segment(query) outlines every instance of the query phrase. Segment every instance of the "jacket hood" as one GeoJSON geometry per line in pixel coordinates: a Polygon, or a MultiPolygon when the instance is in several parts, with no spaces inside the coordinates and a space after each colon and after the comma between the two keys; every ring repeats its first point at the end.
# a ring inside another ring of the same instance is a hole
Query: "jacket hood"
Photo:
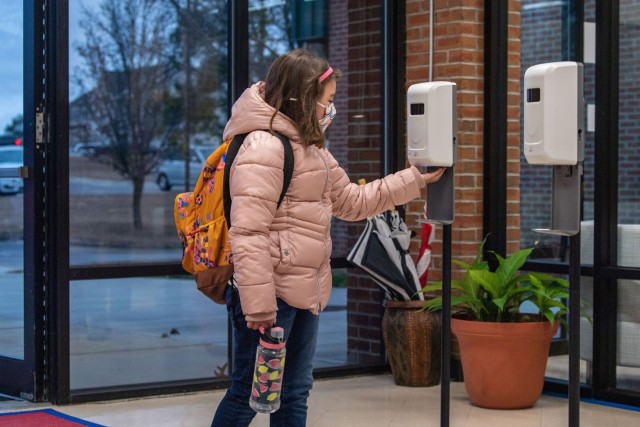
{"type": "MultiPolygon", "coordinates": [[[[223,134],[223,140],[236,135],[247,133],[257,130],[269,130],[271,118],[275,109],[266,103],[264,99],[264,82],[258,82],[245,90],[240,97],[232,107],[232,114],[230,119],[225,127],[223,134]]],[[[294,123],[286,116],[279,111],[273,121],[273,129],[278,132],[284,135],[291,141],[299,141],[299,135],[294,123]]]]}

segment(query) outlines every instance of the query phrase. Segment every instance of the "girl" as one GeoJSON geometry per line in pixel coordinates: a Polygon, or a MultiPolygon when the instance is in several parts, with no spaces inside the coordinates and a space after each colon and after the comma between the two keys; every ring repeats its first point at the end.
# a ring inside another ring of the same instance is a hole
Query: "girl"
{"type": "Polygon", "coordinates": [[[230,173],[231,221],[229,236],[233,255],[236,286],[227,289],[227,306],[234,330],[234,361],[231,386],[216,410],[212,426],[248,426],[255,414],[249,406],[255,354],[260,329],[276,325],[284,328],[287,347],[287,356],[280,409],[270,416],[270,426],[305,426],[307,414],[307,400],[312,384],[312,365],[316,344],[319,314],[326,306],[331,292],[331,247],[330,226],[332,216],[351,221],[361,220],[417,198],[422,187],[439,179],[445,169],[423,174],[414,166],[362,186],[352,182],[325,146],[324,132],[337,114],[333,102],[340,72],[331,68],[326,60],[309,51],[297,49],[278,57],[270,68],[265,82],[260,82],[247,89],[235,104],[222,138],[249,132],[232,165],[230,173]],[[284,134],[291,142],[294,154],[293,177],[281,205],[277,209],[277,202],[282,191],[284,154],[283,145],[273,131],[284,134]]]}

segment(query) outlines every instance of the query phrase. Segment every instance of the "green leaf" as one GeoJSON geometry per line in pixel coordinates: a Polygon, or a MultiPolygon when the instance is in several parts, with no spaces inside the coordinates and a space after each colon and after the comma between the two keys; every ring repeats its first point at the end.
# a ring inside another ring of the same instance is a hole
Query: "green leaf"
{"type": "Polygon", "coordinates": [[[483,260],[483,256],[484,248],[486,241],[488,238],[488,234],[487,234],[480,244],[477,251],[476,256],[472,265],[474,269],[478,270],[479,269],[487,269],[488,271],[488,264],[487,262],[483,260]]]}
{"type": "Polygon", "coordinates": [[[492,300],[493,304],[495,304],[501,311],[504,310],[505,303],[507,302],[508,298],[508,297],[506,294],[504,297],[498,298],[492,300]]]}
{"type": "Polygon", "coordinates": [[[460,291],[464,294],[477,298],[479,291],[479,284],[468,274],[466,274],[462,281],[456,281],[456,283],[452,284],[452,288],[460,291]]]}
{"type": "Polygon", "coordinates": [[[469,273],[472,278],[476,281],[481,284],[484,289],[494,298],[499,298],[501,295],[501,282],[499,276],[495,273],[489,271],[481,270],[470,270],[469,273]]]}
{"type": "Polygon", "coordinates": [[[424,286],[419,292],[426,293],[424,292],[429,292],[442,290],[442,286],[443,286],[442,282],[438,282],[436,283],[432,283],[434,284],[424,286]]]}
{"type": "Polygon", "coordinates": [[[443,297],[439,296],[437,297],[432,299],[426,302],[425,305],[426,308],[429,312],[441,310],[442,308],[442,298],[443,297]]]}
{"type": "Polygon", "coordinates": [[[562,278],[556,277],[546,273],[534,272],[530,272],[526,275],[530,277],[534,277],[541,282],[552,282],[560,285],[567,288],[569,287],[569,282],[562,278]]]}
{"type": "MultiPolygon", "coordinates": [[[[546,273],[530,272],[520,273],[521,269],[532,252],[532,248],[522,249],[505,258],[492,251],[498,262],[498,267],[492,272],[487,261],[483,260],[483,253],[486,237],[479,246],[474,261],[470,264],[457,260],[452,261],[466,272],[461,280],[452,280],[451,286],[453,293],[451,300],[452,313],[467,315],[479,321],[516,322],[523,320],[518,310],[523,302],[531,302],[537,309],[541,317],[550,321],[558,320],[566,325],[563,317],[568,311],[566,304],[569,295],[569,281],[546,273]]],[[[442,307],[442,298],[438,297],[429,303],[430,310],[435,310],[442,307]]],[[[423,287],[423,292],[442,290],[442,282],[423,287]]],[[[589,320],[588,314],[581,313],[589,320]]]]}
{"type": "Polygon", "coordinates": [[[554,313],[548,310],[547,310],[542,313],[547,319],[550,323],[553,323],[555,321],[556,317],[554,313]]]}
{"type": "Polygon", "coordinates": [[[457,265],[460,267],[461,267],[466,270],[470,270],[472,267],[472,266],[462,261],[458,260],[452,260],[452,263],[457,265]]]}
{"type": "MultiPolygon", "coordinates": [[[[527,249],[523,249],[516,252],[507,258],[502,260],[496,272],[502,279],[504,281],[510,280],[524,264],[532,252],[531,248],[527,249]]],[[[500,256],[494,253],[498,257],[500,256]]]]}

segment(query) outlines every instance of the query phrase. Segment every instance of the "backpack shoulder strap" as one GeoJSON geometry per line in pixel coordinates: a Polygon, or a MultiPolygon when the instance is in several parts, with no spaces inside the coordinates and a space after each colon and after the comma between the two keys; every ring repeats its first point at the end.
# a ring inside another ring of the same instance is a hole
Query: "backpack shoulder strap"
{"type": "Polygon", "coordinates": [[[226,155],[223,179],[223,202],[225,218],[227,223],[227,227],[230,228],[230,220],[231,202],[229,177],[231,166],[247,134],[246,132],[245,134],[235,135],[229,144],[226,155]]]}
{"type": "MultiPolygon", "coordinates": [[[[229,175],[231,166],[244,140],[248,134],[244,134],[236,135],[230,143],[226,154],[223,187],[223,200],[227,227],[231,226],[230,216],[231,206],[231,201],[229,183],[229,175]]],[[[283,188],[276,207],[279,207],[285,196],[292,178],[294,166],[294,158],[292,146],[288,138],[278,132],[274,132],[283,144],[284,152],[284,161],[283,170],[284,174],[283,183],[283,188]]]]}
{"type": "Polygon", "coordinates": [[[284,148],[284,163],[283,170],[284,172],[283,187],[277,206],[279,207],[283,200],[285,196],[291,181],[293,173],[294,165],[293,149],[292,148],[291,143],[288,138],[278,132],[274,132],[278,137],[282,143],[284,148]]]}

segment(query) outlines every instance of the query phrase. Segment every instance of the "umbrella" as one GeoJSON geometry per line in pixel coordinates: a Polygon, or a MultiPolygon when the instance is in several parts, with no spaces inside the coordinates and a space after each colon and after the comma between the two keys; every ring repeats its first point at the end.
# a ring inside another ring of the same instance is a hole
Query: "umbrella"
{"type": "Polygon", "coordinates": [[[433,229],[433,225],[429,223],[424,223],[422,226],[421,239],[421,243],[417,260],[416,267],[421,286],[426,286],[428,274],[428,269],[431,259],[432,245],[431,245],[434,236],[433,229]]]}
{"type": "Polygon", "coordinates": [[[417,292],[422,288],[420,284],[414,261],[409,254],[409,248],[411,237],[411,233],[397,211],[393,211],[368,218],[364,231],[347,257],[348,261],[367,272],[378,286],[386,293],[388,298],[394,300],[424,300],[423,294],[417,292]]]}

